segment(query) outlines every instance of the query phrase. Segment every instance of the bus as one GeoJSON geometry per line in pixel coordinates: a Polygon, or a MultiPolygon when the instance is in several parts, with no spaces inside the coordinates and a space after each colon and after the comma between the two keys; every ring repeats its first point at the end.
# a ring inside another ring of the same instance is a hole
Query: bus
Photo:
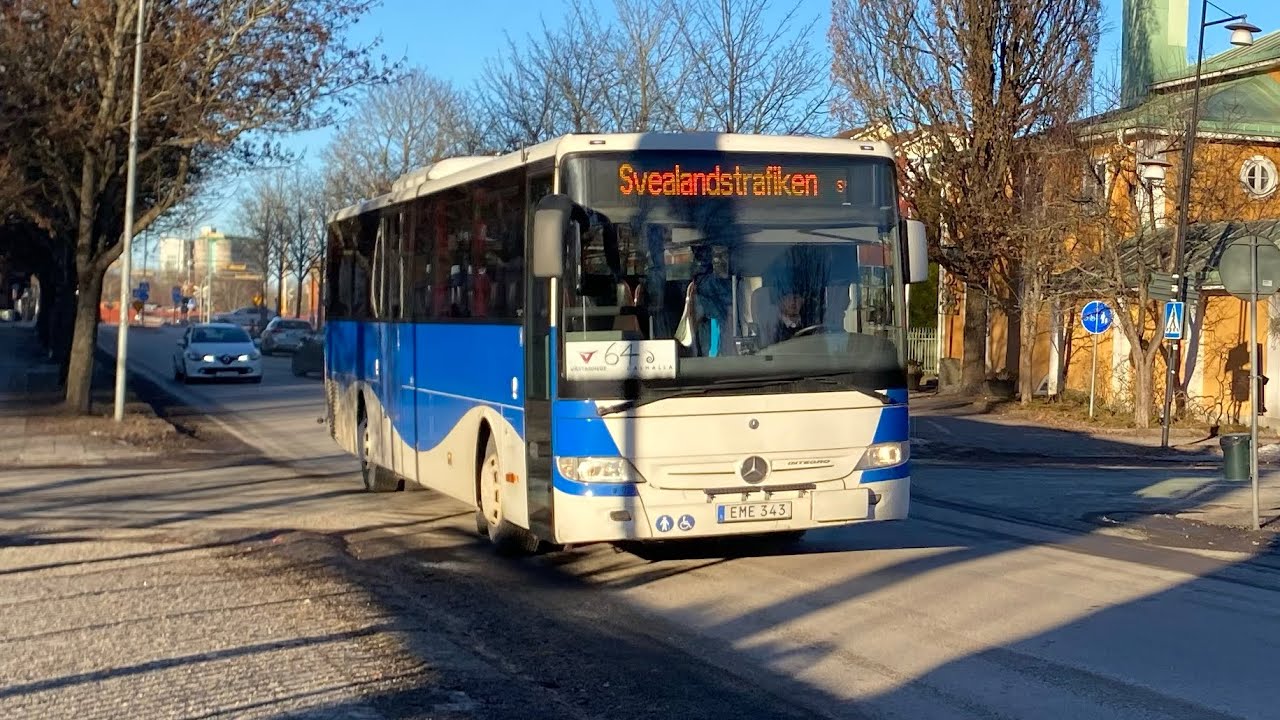
{"type": "Polygon", "coordinates": [[[389,193],[338,211],[329,218],[325,276],[325,382],[328,430],[341,447],[359,459],[364,486],[374,493],[426,487],[475,507],[477,530],[506,555],[599,542],[656,541],[747,535],[791,542],[809,529],[907,518],[909,503],[909,433],[905,365],[906,284],[928,278],[924,225],[901,217],[894,152],[882,141],[711,133],[571,134],[502,156],[449,158],[400,177],[389,193]]]}

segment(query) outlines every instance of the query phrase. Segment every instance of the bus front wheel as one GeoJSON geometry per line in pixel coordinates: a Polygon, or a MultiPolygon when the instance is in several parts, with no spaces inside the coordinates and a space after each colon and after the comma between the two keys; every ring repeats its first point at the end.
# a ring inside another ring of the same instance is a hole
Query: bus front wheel
{"type": "Polygon", "coordinates": [[[477,518],[477,529],[486,534],[499,554],[515,556],[535,554],[539,545],[538,539],[528,531],[504,519],[502,511],[502,499],[503,489],[497,445],[491,433],[487,440],[479,472],[478,484],[480,507],[477,518]]]}
{"type": "Polygon", "coordinates": [[[360,469],[364,486],[368,492],[380,493],[397,491],[400,487],[398,479],[389,471],[377,465],[372,459],[373,442],[368,420],[366,415],[362,411],[357,426],[357,446],[359,450],[360,469]]]}

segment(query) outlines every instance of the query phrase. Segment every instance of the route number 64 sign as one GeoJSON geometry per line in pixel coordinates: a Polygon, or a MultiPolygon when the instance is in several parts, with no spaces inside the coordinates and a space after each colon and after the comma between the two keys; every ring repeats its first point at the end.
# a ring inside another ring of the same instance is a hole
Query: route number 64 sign
{"type": "Polygon", "coordinates": [[[570,341],[566,343],[566,378],[573,381],[675,378],[676,374],[677,353],[675,340],[607,341],[570,341]]]}

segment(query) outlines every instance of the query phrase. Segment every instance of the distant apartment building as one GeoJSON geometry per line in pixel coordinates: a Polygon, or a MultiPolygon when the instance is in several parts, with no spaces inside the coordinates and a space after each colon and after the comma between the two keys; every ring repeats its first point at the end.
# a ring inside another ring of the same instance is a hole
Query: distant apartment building
{"type": "Polygon", "coordinates": [[[262,276],[259,260],[255,256],[255,239],[247,237],[226,235],[211,227],[204,227],[197,238],[191,241],[192,270],[196,281],[200,283],[211,271],[215,279],[224,278],[246,280],[260,280],[262,276]]]}
{"type": "Polygon", "coordinates": [[[193,272],[193,243],[190,239],[170,236],[162,238],[159,243],[158,252],[158,272],[167,276],[186,276],[193,272]]]}

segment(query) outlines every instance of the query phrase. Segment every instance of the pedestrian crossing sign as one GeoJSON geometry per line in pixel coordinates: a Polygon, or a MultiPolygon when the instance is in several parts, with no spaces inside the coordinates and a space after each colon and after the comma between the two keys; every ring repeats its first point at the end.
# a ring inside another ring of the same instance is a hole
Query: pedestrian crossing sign
{"type": "Polygon", "coordinates": [[[1181,340],[1183,337],[1184,315],[1185,303],[1177,301],[1169,301],[1165,303],[1164,322],[1164,340],[1181,340]]]}

